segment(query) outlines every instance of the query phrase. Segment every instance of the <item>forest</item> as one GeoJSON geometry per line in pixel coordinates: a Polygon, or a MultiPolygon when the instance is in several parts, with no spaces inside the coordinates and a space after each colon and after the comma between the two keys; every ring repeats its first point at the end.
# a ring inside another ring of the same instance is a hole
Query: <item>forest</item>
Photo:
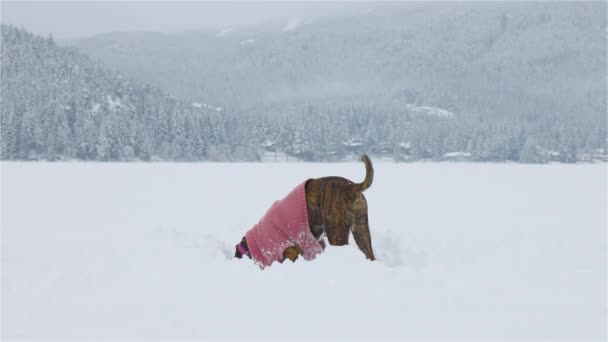
{"type": "Polygon", "coordinates": [[[477,113],[459,113],[421,103],[374,101],[330,102],[300,101],[296,103],[271,104],[257,108],[225,107],[220,108],[177,97],[148,84],[134,80],[93,60],[73,47],[58,46],[53,37],[41,37],[11,26],[2,25],[1,66],[1,160],[167,161],[260,161],[265,153],[280,152],[304,161],[339,161],[353,159],[362,153],[391,158],[396,161],[433,160],[447,160],[457,152],[460,159],[476,161],[504,161],[539,163],[552,161],[573,162],[582,160],[605,159],[607,139],[605,116],[582,115],[554,115],[550,112],[524,113],[502,116],[489,116],[477,113]]]}

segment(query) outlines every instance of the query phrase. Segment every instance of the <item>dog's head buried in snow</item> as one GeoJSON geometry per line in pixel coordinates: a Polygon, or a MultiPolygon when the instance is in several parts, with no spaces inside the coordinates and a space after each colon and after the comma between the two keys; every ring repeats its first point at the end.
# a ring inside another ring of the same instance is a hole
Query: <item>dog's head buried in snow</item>
{"type": "Polygon", "coordinates": [[[295,188],[284,198],[274,203],[264,216],[242,239],[235,249],[235,258],[247,256],[263,267],[269,266],[275,261],[282,262],[287,259],[294,261],[301,255],[306,260],[312,259],[325,248],[324,236],[331,245],[339,246],[348,244],[351,231],[358,247],[368,259],[375,260],[372,248],[368,222],[367,205],[363,192],[371,186],[374,173],[371,161],[366,154],[360,158],[365,163],[366,174],[363,182],[356,183],[341,177],[326,177],[307,180],[295,188]]]}

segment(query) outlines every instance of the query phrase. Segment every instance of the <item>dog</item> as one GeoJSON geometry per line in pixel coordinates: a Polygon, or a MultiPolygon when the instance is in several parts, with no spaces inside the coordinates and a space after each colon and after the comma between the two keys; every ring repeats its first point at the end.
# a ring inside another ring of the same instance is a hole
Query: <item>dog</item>
{"type": "Polygon", "coordinates": [[[337,246],[348,245],[351,231],[360,251],[370,260],[375,260],[369,228],[367,200],[362,193],[372,185],[374,172],[370,158],[365,154],[361,158],[365,165],[366,174],[363,182],[355,183],[343,177],[326,177],[306,180],[280,201],[276,201],[261,220],[241,240],[235,247],[235,259],[247,256],[255,261],[263,268],[270,265],[275,261],[282,262],[287,259],[293,262],[301,255],[309,261],[325,249],[325,236],[330,245],[337,246]]]}

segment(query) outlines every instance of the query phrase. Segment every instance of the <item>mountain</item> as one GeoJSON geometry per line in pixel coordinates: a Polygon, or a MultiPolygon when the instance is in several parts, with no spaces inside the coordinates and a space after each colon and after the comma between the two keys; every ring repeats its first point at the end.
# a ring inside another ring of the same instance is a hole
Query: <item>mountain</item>
{"type": "Polygon", "coordinates": [[[86,160],[203,160],[223,157],[221,153],[216,158],[214,152],[223,145],[228,138],[224,128],[230,117],[221,115],[218,108],[207,108],[202,105],[185,102],[148,85],[130,81],[119,73],[106,69],[74,49],[57,46],[52,37],[44,38],[10,26],[2,25],[0,64],[2,77],[1,88],[1,159],[39,160],[75,159],[86,160]]]}
{"type": "MultiPolygon", "coordinates": [[[[52,37],[45,38],[2,24],[0,128],[1,141],[0,158],[4,160],[70,160],[127,161],[146,160],[181,161],[252,161],[295,158],[307,161],[337,161],[356,158],[364,153],[404,162],[417,159],[540,162],[555,160],[573,162],[577,159],[606,158],[606,117],[588,109],[605,104],[605,97],[587,97],[577,113],[546,111],[540,94],[534,107],[522,94],[520,101],[512,100],[513,108],[528,108],[529,112],[502,113],[463,111],[464,105],[496,103],[495,98],[466,98],[451,103],[447,92],[444,101],[432,101],[431,95],[441,94],[447,87],[426,92],[406,91],[398,97],[377,84],[378,78],[362,83],[360,89],[376,84],[380,87],[366,96],[353,87],[317,84],[315,94],[307,88],[303,93],[286,91],[274,94],[276,101],[262,100],[266,90],[260,84],[256,89],[260,101],[252,101],[253,95],[242,94],[242,100],[225,104],[209,94],[189,97],[171,90],[172,95],[146,83],[146,77],[134,75],[93,60],[75,48],[58,46],[52,37]]],[[[245,79],[233,87],[224,87],[221,79],[207,85],[225,97],[248,84],[245,79]]],[[[271,34],[280,35],[296,33],[312,23],[295,20],[271,34]]],[[[174,59],[171,65],[188,67],[188,49],[182,54],[179,46],[169,50],[174,59]]],[[[238,42],[251,49],[259,39],[249,38],[238,42]]],[[[226,29],[213,36],[229,36],[234,32],[226,29]]],[[[597,91],[592,78],[587,86],[593,92],[597,91]]],[[[506,91],[496,99],[506,100],[509,96],[506,91]]],[[[160,68],[156,73],[174,78],[160,68]]],[[[113,47],[120,50],[121,43],[113,41],[113,47]]],[[[573,92],[586,88],[580,84],[573,92]]],[[[303,76],[294,70],[294,77],[303,76]]],[[[562,94],[566,103],[570,97],[562,94]]]]}
{"type": "Polygon", "coordinates": [[[180,96],[224,107],[244,109],[261,109],[296,105],[353,104],[373,103],[378,106],[428,105],[446,109],[461,115],[482,115],[487,117],[524,116],[543,114],[562,117],[571,116],[603,122],[606,111],[606,2],[466,2],[432,3],[397,3],[379,5],[372,12],[310,20],[294,18],[286,23],[277,22],[255,27],[175,33],[112,33],[70,42],[93,57],[135,78],[148,82],[180,96]]]}

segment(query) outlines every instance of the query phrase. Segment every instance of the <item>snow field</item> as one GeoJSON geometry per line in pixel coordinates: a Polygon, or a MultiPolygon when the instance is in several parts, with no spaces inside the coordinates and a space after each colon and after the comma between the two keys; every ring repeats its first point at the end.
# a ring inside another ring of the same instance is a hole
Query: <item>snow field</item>
{"type": "Polygon", "coordinates": [[[379,262],[368,262],[355,246],[331,247],[312,262],[276,264],[262,271],[248,260],[232,260],[233,247],[274,201],[280,198],[305,178],[338,175],[360,182],[364,175],[363,163],[318,164],[314,163],[233,164],[11,163],[3,162],[1,199],[2,265],[2,339],[184,340],[193,339],[606,339],[606,165],[550,165],[419,163],[411,164],[375,163],[375,179],[367,193],[373,246],[379,262]]]}

